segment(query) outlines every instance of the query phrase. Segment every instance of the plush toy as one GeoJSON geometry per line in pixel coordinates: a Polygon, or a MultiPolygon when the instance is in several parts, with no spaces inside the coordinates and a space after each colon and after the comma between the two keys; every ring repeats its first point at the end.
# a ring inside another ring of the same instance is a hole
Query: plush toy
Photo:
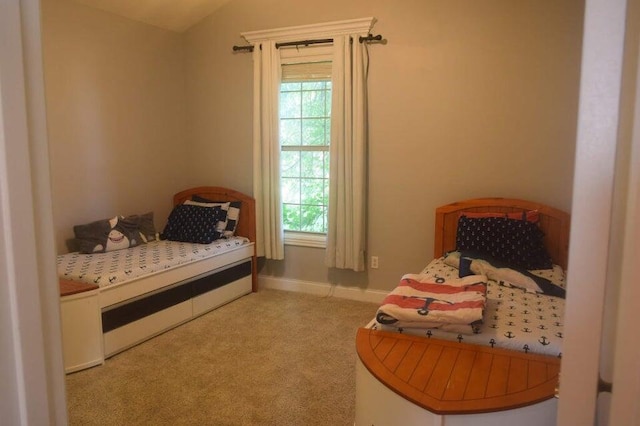
{"type": "Polygon", "coordinates": [[[136,246],[141,243],[137,220],[133,218],[126,218],[119,216],[94,222],[88,224],[75,226],[74,231],[79,247],[80,253],[99,253],[127,248],[136,246]]]}

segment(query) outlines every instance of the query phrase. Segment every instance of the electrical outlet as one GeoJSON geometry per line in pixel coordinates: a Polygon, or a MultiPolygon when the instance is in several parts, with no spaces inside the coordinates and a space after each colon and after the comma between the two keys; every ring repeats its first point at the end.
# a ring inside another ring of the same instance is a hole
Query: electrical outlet
{"type": "Polygon", "coordinates": [[[371,268],[374,269],[378,269],[379,265],[379,261],[378,256],[371,256],[371,268]]]}

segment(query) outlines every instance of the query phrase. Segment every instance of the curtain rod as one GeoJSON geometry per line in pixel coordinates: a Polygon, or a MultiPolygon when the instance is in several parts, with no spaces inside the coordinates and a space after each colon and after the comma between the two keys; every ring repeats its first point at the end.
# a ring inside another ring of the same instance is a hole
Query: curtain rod
{"type": "MultiPolygon", "coordinates": [[[[308,46],[314,44],[319,44],[332,43],[333,41],[332,37],[327,39],[306,40],[278,43],[274,46],[277,48],[283,47],[294,46],[301,46],[299,45],[308,46]]],[[[359,43],[377,41],[382,41],[382,35],[378,35],[374,36],[370,34],[366,36],[359,36],[359,43]]],[[[243,46],[239,46],[233,45],[233,51],[247,51],[251,52],[255,49],[253,45],[243,46]]]]}

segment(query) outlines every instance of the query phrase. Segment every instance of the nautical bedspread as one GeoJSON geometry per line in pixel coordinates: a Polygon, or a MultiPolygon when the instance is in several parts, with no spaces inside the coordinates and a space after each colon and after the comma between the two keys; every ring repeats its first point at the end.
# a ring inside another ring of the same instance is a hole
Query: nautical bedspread
{"type": "MultiPolygon", "coordinates": [[[[486,304],[483,323],[476,328],[473,334],[465,334],[445,331],[439,328],[424,329],[386,325],[374,319],[368,326],[387,331],[393,331],[480,345],[557,356],[561,356],[563,336],[563,322],[565,301],[561,298],[528,292],[522,289],[503,286],[492,280],[488,280],[486,304]]],[[[446,264],[443,257],[432,261],[420,274],[434,280],[449,280],[457,278],[459,270],[446,264]]],[[[560,267],[554,266],[555,269],[532,272],[564,287],[564,273],[560,267]]]]}
{"type": "Polygon", "coordinates": [[[162,271],[170,268],[194,262],[217,255],[249,243],[249,239],[242,237],[234,237],[227,239],[221,239],[209,244],[186,243],[166,240],[154,241],[131,248],[103,253],[83,254],[75,252],[57,256],[57,266],[58,276],[64,279],[95,284],[101,287],[123,282],[162,271]]]}
{"type": "Polygon", "coordinates": [[[473,333],[473,326],[482,322],[486,298],[486,275],[471,275],[463,278],[451,279],[435,279],[429,275],[407,274],[402,279],[398,285],[383,301],[376,315],[376,320],[382,324],[398,327],[435,328],[463,333],[473,333]]]}

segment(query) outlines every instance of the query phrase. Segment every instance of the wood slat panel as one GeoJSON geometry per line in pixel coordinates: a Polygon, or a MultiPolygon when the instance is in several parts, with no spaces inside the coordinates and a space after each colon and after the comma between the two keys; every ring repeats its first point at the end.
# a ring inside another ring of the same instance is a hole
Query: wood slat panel
{"type": "Polygon", "coordinates": [[[401,381],[408,382],[412,375],[419,361],[422,357],[426,350],[427,345],[416,342],[413,342],[412,346],[410,347],[405,356],[396,370],[395,374],[401,381]]]}
{"type": "Polygon", "coordinates": [[[493,360],[490,372],[489,379],[485,393],[485,397],[503,396],[506,392],[509,372],[510,360],[510,356],[496,355],[493,360]]]}
{"type": "Polygon", "coordinates": [[[406,335],[361,328],[357,332],[356,345],[358,354],[364,365],[374,377],[398,394],[424,408],[438,414],[469,414],[511,409],[533,404],[553,397],[558,380],[560,362],[559,358],[508,350],[406,335]]]}
{"type": "Polygon", "coordinates": [[[547,364],[533,361],[529,363],[528,378],[528,382],[529,386],[537,386],[550,378],[547,375],[547,364]]]}
{"type": "Polygon", "coordinates": [[[523,391],[527,389],[528,385],[528,361],[520,358],[511,358],[507,387],[507,393],[515,393],[523,391]]]}
{"type": "Polygon", "coordinates": [[[404,358],[412,344],[413,343],[409,341],[403,340],[397,342],[394,346],[393,350],[387,356],[384,361],[385,366],[391,371],[395,372],[398,366],[404,358]]]}
{"type": "Polygon", "coordinates": [[[423,356],[417,364],[413,374],[408,383],[413,387],[420,390],[422,392],[426,386],[441,354],[443,348],[439,345],[435,345],[430,343],[427,348],[423,356]]]}
{"type": "Polygon", "coordinates": [[[479,399],[484,398],[488,381],[489,379],[490,370],[493,360],[493,355],[485,352],[481,352],[477,354],[470,376],[464,397],[468,400],[479,399]]]}
{"type": "Polygon", "coordinates": [[[459,354],[459,350],[449,347],[444,347],[431,375],[431,377],[424,391],[427,395],[431,396],[437,399],[441,399],[448,385],[450,377],[459,354]]]}
{"type": "Polygon", "coordinates": [[[393,348],[397,341],[394,339],[387,337],[379,342],[376,346],[375,351],[376,355],[379,359],[384,360],[389,353],[393,348]]]}
{"type": "Polygon", "coordinates": [[[478,352],[473,351],[464,350],[459,352],[455,367],[451,374],[445,391],[442,398],[444,400],[458,401],[464,399],[465,393],[477,353],[478,352]]]}

